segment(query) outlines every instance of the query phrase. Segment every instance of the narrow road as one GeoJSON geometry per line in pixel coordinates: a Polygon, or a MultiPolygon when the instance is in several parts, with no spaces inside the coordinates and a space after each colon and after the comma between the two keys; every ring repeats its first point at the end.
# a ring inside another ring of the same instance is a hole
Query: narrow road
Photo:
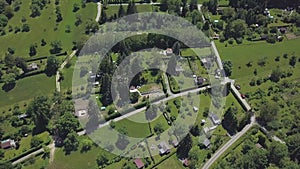
{"type": "Polygon", "coordinates": [[[98,22],[99,22],[99,21],[101,14],[102,6],[101,8],[101,4],[99,1],[97,4],[97,15],[95,21],[98,22]]]}
{"type": "Polygon", "coordinates": [[[223,70],[223,66],[222,61],[217,49],[215,44],[213,40],[211,43],[211,44],[214,52],[217,58],[217,61],[216,59],[219,69],[223,70]]]}
{"type": "Polygon", "coordinates": [[[203,22],[204,24],[206,21],[202,12],[201,7],[202,9],[202,4],[198,4],[197,6],[198,10],[201,14],[203,22]]]}
{"type": "Polygon", "coordinates": [[[232,136],[232,138],[222,147],[216,152],[215,153],[205,164],[202,168],[205,169],[209,169],[209,168],[223,153],[234,143],[243,135],[255,124],[255,117],[254,113],[251,117],[251,123],[245,126],[242,131],[238,132],[236,135],[232,136]]]}
{"type": "MultiPolygon", "coordinates": [[[[11,163],[14,165],[15,165],[24,161],[31,157],[32,157],[40,153],[44,152],[44,148],[41,148],[37,150],[17,160],[11,163]]],[[[49,144],[47,147],[50,148],[50,163],[52,158],[53,161],[54,157],[54,152],[55,148],[54,143],[49,144]]]]}

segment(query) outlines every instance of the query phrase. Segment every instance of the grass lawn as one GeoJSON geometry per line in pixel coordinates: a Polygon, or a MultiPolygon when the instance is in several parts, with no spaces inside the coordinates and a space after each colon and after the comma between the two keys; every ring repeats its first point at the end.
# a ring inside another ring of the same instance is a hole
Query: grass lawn
{"type": "Polygon", "coordinates": [[[62,42],[62,46],[63,50],[70,51],[73,45],[72,42],[75,40],[79,40],[84,34],[85,22],[89,19],[95,19],[97,12],[96,3],[88,3],[84,9],[80,9],[77,13],[81,15],[81,18],[83,22],[80,26],[76,27],[74,23],[76,19],[75,20],[76,13],[72,12],[71,6],[75,3],[81,4],[81,0],[68,0],[60,1],[60,4],[59,4],[63,19],[60,23],[56,23],[55,5],[54,0],[51,0],[51,3],[46,5],[46,7],[41,11],[41,15],[37,17],[33,18],[29,16],[31,14],[30,7],[31,0],[23,0],[19,11],[14,13],[14,15],[11,20],[10,19],[6,28],[6,35],[0,37],[0,40],[5,43],[1,44],[0,49],[0,58],[4,58],[4,54],[8,47],[15,49],[15,56],[28,57],[29,55],[29,48],[31,44],[37,44],[37,56],[41,56],[50,55],[49,51],[51,42],[55,40],[59,40],[62,42]],[[21,28],[23,23],[21,21],[22,17],[26,17],[26,22],[30,28],[30,32],[20,32],[15,34],[14,31],[10,32],[8,30],[9,25],[14,29],[16,26],[21,28]],[[42,46],[40,45],[43,38],[44,38],[48,45],[42,46]],[[67,33],[65,32],[67,24],[70,26],[71,32],[67,33]]]}
{"type": "MultiPolygon", "coordinates": [[[[16,86],[11,90],[7,92],[0,90],[0,101],[1,99],[0,105],[2,112],[3,110],[7,111],[10,108],[12,104],[19,104],[20,108],[22,108],[25,102],[26,103],[28,104],[30,100],[37,96],[44,95],[51,95],[55,90],[55,76],[49,77],[48,77],[44,74],[40,74],[34,76],[28,77],[21,79],[16,82],[16,86]]],[[[1,84],[1,88],[2,86],[4,84],[1,84]]]]}
{"type": "MultiPolygon", "coordinates": [[[[62,148],[57,148],[55,152],[55,157],[53,163],[49,164],[49,169],[84,169],[82,168],[94,169],[98,168],[96,161],[97,158],[99,153],[101,152],[105,153],[106,157],[110,160],[115,157],[114,156],[114,155],[100,148],[101,147],[92,146],[91,150],[86,152],[81,152],[81,147],[83,146],[79,146],[77,151],[73,152],[72,151],[70,155],[66,155],[62,148]]],[[[78,138],[80,139],[78,140],[87,139],[87,137],[86,136],[82,136],[78,138]]]]}
{"type": "MultiPolygon", "coordinates": [[[[293,54],[296,56],[300,55],[299,45],[300,39],[296,39],[290,40],[285,40],[282,42],[274,44],[270,44],[265,42],[257,42],[245,45],[237,45],[233,46],[225,47],[225,44],[218,42],[216,44],[222,60],[231,60],[233,64],[232,74],[231,78],[236,79],[241,86],[241,91],[244,92],[254,91],[258,88],[266,89],[272,82],[268,81],[259,86],[251,87],[249,84],[252,78],[258,79],[259,78],[263,78],[269,75],[273,69],[274,69],[278,66],[285,71],[290,71],[289,58],[288,59],[283,58],[283,54],[287,53],[289,57],[293,54]],[[263,59],[267,60],[265,66],[259,66],[257,62],[263,59]],[[280,62],[275,61],[276,56],[280,56],[280,62]],[[246,64],[251,62],[252,66],[247,68],[246,64]],[[255,68],[257,71],[257,76],[254,75],[255,68]]],[[[297,63],[296,68],[292,68],[293,74],[294,75],[288,78],[292,80],[299,78],[300,71],[299,67],[299,63],[297,63]]]]}
{"type": "Polygon", "coordinates": [[[184,169],[184,167],[182,163],[180,162],[176,156],[176,154],[173,155],[163,162],[156,167],[158,169],[184,169]]]}
{"type": "MultiPolygon", "coordinates": [[[[128,132],[128,136],[132,137],[143,138],[149,136],[151,134],[150,131],[148,124],[149,123],[141,123],[132,121],[127,119],[123,119],[123,120],[116,122],[116,130],[120,129],[124,129],[128,132]]],[[[143,112],[140,113],[143,114],[143,112]]]]}

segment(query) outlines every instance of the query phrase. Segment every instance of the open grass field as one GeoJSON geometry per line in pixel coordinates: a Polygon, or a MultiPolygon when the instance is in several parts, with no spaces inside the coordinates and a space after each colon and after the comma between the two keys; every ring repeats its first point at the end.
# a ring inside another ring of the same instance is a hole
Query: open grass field
{"type": "MultiPolygon", "coordinates": [[[[14,104],[19,104],[20,108],[22,108],[25,102],[26,103],[28,104],[30,100],[37,96],[44,95],[50,96],[55,90],[55,78],[54,76],[50,77],[48,77],[44,74],[35,75],[35,76],[27,77],[25,78],[17,81],[16,85],[13,89],[8,92],[6,92],[2,90],[0,90],[0,108],[3,112],[3,110],[8,111],[9,108],[13,107],[14,104]]],[[[1,88],[2,86],[4,84],[1,84],[1,88]]]]}
{"type": "MultiPolygon", "coordinates": [[[[98,168],[96,161],[97,158],[99,154],[103,152],[107,158],[111,160],[114,156],[114,155],[98,147],[94,146],[92,146],[91,150],[86,152],[81,152],[81,150],[82,146],[79,146],[77,151],[73,152],[69,155],[66,155],[62,148],[57,148],[55,152],[55,157],[53,163],[50,164],[48,168],[51,169],[84,169],[82,168],[94,169],[98,168]]],[[[85,139],[88,137],[82,136],[78,138],[80,139],[79,140],[85,139]]]]}
{"type": "Polygon", "coordinates": [[[59,4],[63,19],[60,23],[56,23],[55,5],[54,0],[49,1],[52,3],[46,5],[45,9],[41,10],[41,15],[34,18],[30,17],[31,12],[30,7],[31,0],[23,0],[19,11],[14,13],[14,17],[8,22],[8,26],[6,28],[8,33],[4,36],[0,36],[0,41],[5,42],[0,47],[0,58],[4,58],[4,54],[8,47],[15,49],[15,56],[29,57],[29,48],[31,44],[37,44],[37,56],[45,56],[49,55],[50,43],[55,40],[61,41],[62,45],[63,51],[70,51],[73,45],[72,44],[73,41],[78,40],[84,35],[84,31],[86,20],[90,19],[94,20],[96,16],[97,12],[97,8],[95,3],[88,3],[85,8],[79,9],[76,13],[72,12],[73,4],[76,3],[81,4],[81,0],[66,0],[60,1],[60,4],[59,4]],[[21,27],[23,23],[21,21],[23,17],[27,19],[24,23],[28,24],[30,28],[30,32],[20,32],[15,34],[14,31],[10,32],[8,31],[8,27],[12,25],[12,28],[21,27]],[[82,24],[77,27],[75,25],[75,18],[77,13],[81,16],[82,24]],[[42,46],[40,45],[43,37],[48,45],[42,46]],[[68,26],[69,24],[71,32],[67,33],[65,32],[67,24],[68,26]]]}
{"type": "Polygon", "coordinates": [[[298,56],[299,59],[300,52],[299,48],[300,40],[299,38],[297,39],[289,40],[285,40],[282,42],[274,44],[269,44],[265,42],[257,42],[245,45],[237,45],[230,47],[225,47],[225,44],[217,42],[216,43],[218,50],[223,61],[226,60],[230,60],[233,64],[232,74],[231,78],[236,79],[237,83],[241,84],[241,91],[244,92],[254,91],[258,88],[266,89],[272,82],[268,81],[259,86],[253,87],[249,85],[251,78],[257,78],[255,79],[267,77],[271,72],[274,69],[278,66],[284,71],[293,71],[293,76],[284,79],[295,80],[299,78],[300,71],[299,67],[300,67],[299,61],[293,69],[289,64],[289,57],[292,55],[298,56]],[[259,66],[258,61],[262,60],[262,59],[266,61],[265,66],[259,66]],[[275,58],[280,55],[280,61],[276,63],[275,58]],[[246,64],[251,62],[253,66],[249,67],[246,64]],[[288,54],[288,58],[283,57],[284,54],[288,54]],[[257,76],[254,75],[255,68],[257,71],[257,76]]]}
{"type": "Polygon", "coordinates": [[[173,155],[163,162],[157,166],[157,169],[169,169],[167,168],[172,169],[184,169],[184,167],[182,163],[177,159],[176,154],[173,155]]]}

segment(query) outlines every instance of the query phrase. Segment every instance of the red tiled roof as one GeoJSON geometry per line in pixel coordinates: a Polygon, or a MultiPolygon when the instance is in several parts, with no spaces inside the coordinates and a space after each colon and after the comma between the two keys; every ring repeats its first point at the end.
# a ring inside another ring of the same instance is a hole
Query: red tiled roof
{"type": "Polygon", "coordinates": [[[139,168],[140,169],[144,167],[144,164],[141,159],[135,159],[135,161],[134,162],[138,169],[139,168]]]}

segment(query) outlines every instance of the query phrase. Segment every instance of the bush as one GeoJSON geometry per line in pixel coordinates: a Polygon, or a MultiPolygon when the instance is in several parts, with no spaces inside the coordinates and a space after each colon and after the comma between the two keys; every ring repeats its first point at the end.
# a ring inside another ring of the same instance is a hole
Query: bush
{"type": "Polygon", "coordinates": [[[237,38],[236,41],[237,44],[242,44],[243,40],[243,38],[239,37],[241,38],[237,38]]]}
{"type": "Polygon", "coordinates": [[[232,45],[234,41],[233,37],[232,39],[231,37],[228,41],[228,43],[232,45]]]}
{"type": "Polygon", "coordinates": [[[269,43],[275,43],[276,41],[276,37],[272,35],[273,36],[267,36],[269,37],[265,40],[269,43]]]}

